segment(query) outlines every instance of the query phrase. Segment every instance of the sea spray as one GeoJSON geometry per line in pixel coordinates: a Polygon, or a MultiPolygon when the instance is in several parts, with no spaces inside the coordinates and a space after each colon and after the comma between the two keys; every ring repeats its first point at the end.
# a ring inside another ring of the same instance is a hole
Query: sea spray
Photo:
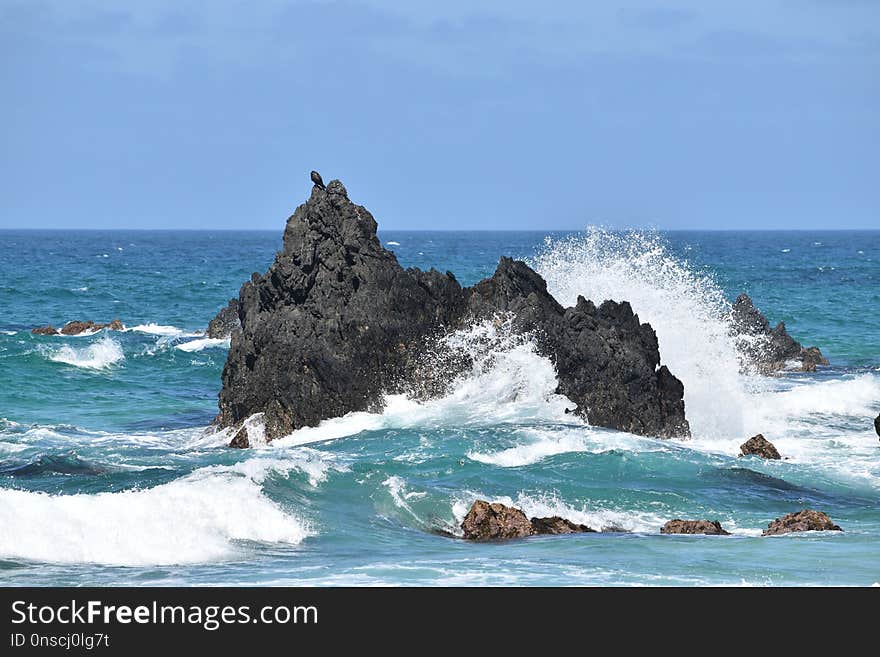
{"type": "Polygon", "coordinates": [[[81,368],[95,370],[108,368],[112,365],[124,360],[125,356],[121,344],[109,336],[104,336],[99,340],[86,346],[77,348],[66,345],[49,351],[49,360],[70,365],[81,368]]]}
{"type": "Polygon", "coordinates": [[[741,359],[728,319],[730,305],[721,289],[712,277],[672,254],[664,240],[654,232],[615,232],[593,227],[583,233],[557,240],[549,238],[531,264],[547,281],[549,290],[562,305],[574,305],[579,294],[600,304],[604,300],[629,301],[642,322],[649,322],[657,333],[662,361],[684,383],[686,414],[695,437],[741,435],[744,429],[743,411],[749,402],[750,378],[742,373],[741,359]]]}

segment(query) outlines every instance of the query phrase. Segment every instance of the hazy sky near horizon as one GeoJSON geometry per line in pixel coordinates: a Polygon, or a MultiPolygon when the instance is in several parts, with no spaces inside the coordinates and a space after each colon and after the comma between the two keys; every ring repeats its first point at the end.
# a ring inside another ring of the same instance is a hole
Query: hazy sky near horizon
{"type": "Polygon", "coordinates": [[[309,169],[344,181],[352,199],[370,209],[383,229],[574,229],[594,224],[667,228],[880,228],[880,3],[872,0],[752,0],[734,3],[677,2],[539,3],[515,0],[465,1],[212,2],[0,0],[0,127],[0,228],[278,228],[310,191],[309,169]]]}

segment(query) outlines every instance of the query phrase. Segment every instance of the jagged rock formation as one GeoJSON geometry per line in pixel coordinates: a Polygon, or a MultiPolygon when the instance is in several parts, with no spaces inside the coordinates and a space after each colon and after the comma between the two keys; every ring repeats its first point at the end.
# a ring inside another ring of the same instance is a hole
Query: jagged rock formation
{"type": "Polygon", "coordinates": [[[754,305],[750,297],[743,293],[738,296],[733,305],[731,315],[731,324],[739,339],[741,350],[758,370],[767,373],[785,369],[791,361],[800,362],[799,370],[807,372],[815,371],[817,365],[829,365],[828,361],[822,354],[818,347],[804,347],[789,335],[783,322],[779,322],[776,327],[771,329],[768,320],[754,305]]]}
{"type": "Polygon", "coordinates": [[[241,326],[238,314],[239,300],[234,298],[229,301],[228,305],[221,309],[215,317],[210,321],[206,330],[206,337],[216,339],[223,339],[230,338],[233,333],[240,330],[241,326]]]}
{"type": "Polygon", "coordinates": [[[499,503],[491,503],[481,500],[475,500],[461,524],[465,540],[490,540],[520,538],[535,535],[553,535],[579,533],[592,533],[596,531],[585,525],[578,524],[558,516],[528,519],[522,510],[499,503]]]}
{"type": "Polygon", "coordinates": [[[425,396],[441,394],[454,378],[471,365],[466,354],[437,354],[438,339],[481,320],[507,322],[516,334],[529,334],[539,353],[555,362],[560,392],[577,404],[577,412],[593,424],[652,436],[688,435],[681,383],[660,361],[657,339],[652,327],[639,321],[627,302],[604,301],[599,307],[580,297],[574,308],[564,308],[547,292],[545,280],[523,263],[502,257],[494,276],[470,288],[462,288],[453,274],[402,268],[393,253],[383,248],[376,236],[377,224],[367,209],[351,202],[343,185],[335,179],[323,190],[314,186],[310,198],[287,221],[282,250],[264,275],[256,274],[240,288],[238,313],[242,331],[234,331],[223,375],[216,423],[221,427],[238,427],[250,414],[263,412],[267,440],[351,411],[380,411],[385,394],[405,392],[425,396]]]}
{"type": "Polygon", "coordinates": [[[60,330],[60,331],[49,325],[32,329],[31,333],[37,335],[78,335],[84,332],[94,332],[103,329],[121,331],[125,329],[123,323],[118,318],[106,323],[97,323],[91,320],[83,321],[71,321],[66,323],[60,330]]]}
{"type": "Polygon", "coordinates": [[[765,459],[776,460],[781,459],[781,455],[776,448],[770,441],[766,440],[762,434],[758,434],[748,440],[740,446],[741,451],[741,455],[745,456],[750,455],[755,455],[765,459]]]}
{"type": "Polygon", "coordinates": [[[687,520],[676,519],[668,521],[664,524],[660,531],[664,534],[695,534],[718,535],[729,535],[730,533],[723,529],[719,521],[697,520],[687,520]]]}
{"type": "Polygon", "coordinates": [[[764,536],[806,531],[842,531],[841,527],[833,523],[827,514],[813,510],[806,509],[795,513],[790,513],[771,522],[763,532],[764,536]]]}

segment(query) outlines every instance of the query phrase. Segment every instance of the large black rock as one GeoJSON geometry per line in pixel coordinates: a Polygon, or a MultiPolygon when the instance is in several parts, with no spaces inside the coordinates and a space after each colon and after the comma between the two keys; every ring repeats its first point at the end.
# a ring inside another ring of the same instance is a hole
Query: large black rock
{"type": "Polygon", "coordinates": [[[769,373],[786,368],[788,363],[797,362],[801,371],[815,371],[817,365],[829,365],[828,361],[822,354],[818,347],[804,347],[788,334],[784,322],[779,322],[775,328],[771,328],[768,320],[754,305],[752,299],[744,293],[738,296],[733,305],[731,315],[731,324],[734,331],[739,338],[741,350],[748,359],[760,372],[769,373]]]}
{"type": "Polygon", "coordinates": [[[627,302],[606,301],[599,307],[581,297],[574,308],[564,308],[547,292],[545,280],[523,263],[502,257],[495,274],[471,288],[462,288],[451,273],[402,268],[393,253],[383,248],[376,235],[377,224],[367,209],[351,202],[343,185],[335,179],[324,190],[314,187],[310,199],[288,219],[282,250],[264,275],[255,274],[241,287],[238,310],[242,331],[234,331],[222,379],[217,424],[221,427],[238,426],[253,413],[263,412],[268,440],[352,411],[379,411],[385,395],[403,392],[424,397],[441,394],[452,379],[470,365],[467,354],[442,352],[442,336],[484,320],[507,323],[515,334],[529,335],[540,353],[555,362],[559,383],[558,390],[578,405],[577,412],[595,425],[662,437],[687,435],[682,383],[661,363],[654,329],[640,321],[627,302]]]}

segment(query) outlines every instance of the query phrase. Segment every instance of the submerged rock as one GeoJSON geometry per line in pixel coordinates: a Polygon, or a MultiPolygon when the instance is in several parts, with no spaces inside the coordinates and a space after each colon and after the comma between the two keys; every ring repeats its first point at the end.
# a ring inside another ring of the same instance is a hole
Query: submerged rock
{"type": "Polygon", "coordinates": [[[731,533],[723,529],[719,521],[697,520],[687,520],[676,519],[668,521],[664,524],[660,531],[664,534],[695,534],[718,535],[728,535],[731,533]]]}
{"type": "Polygon", "coordinates": [[[239,304],[238,299],[234,298],[229,301],[228,305],[221,309],[215,317],[210,321],[206,330],[206,337],[216,339],[223,339],[230,338],[233,332],[240,331],[241,325],[238,314],[238,310],[239,304]]]}
{"type": "Polygon", "coordinates": [[[550,534],[555,535],[560,534],[583,533],[591,533],[597,531],[583,524],[578,524],[558,516],[539,518],[535,517],[531,519],[532,534],[550,534]]]}
{"type": "Polygon", "coordinates": [[[807,372],[816,370],[816,365],[829,365],[828,361],[822,354],[818,347],[804,347],[790,336],[783,321],[771,329],[768,320],[754,305],[750,297],[743,293],[734,302],[731,314],[731,324],[739,339],[741,350],[744,354],[758,370],[764,373],[770,373],[788,368],[790,363],[797,361],[799,370],[807,372]]]}
{"type": "Polygon", "coordinates": [[[519,538],[534,535],[554,535],[580,533],[591,533],[596,531],[585,525],[578,524],[558,516],[528,519],[522,510],[499,503],[490,503],[482,500],[478,500],[473,503],[461,525],[466,540],[485,540],[519,538]]]}
{"type": "Polygon", "coordinates": [[[58,335],[59,331],[51,325],[41,327],[37,327],[31,330],[31,333],[37,335],[58,335]]]}
{"type": "Polygon", "coordinates": [[[743,456],[750,455],[755,455],[765,459],[777,460],[781,458],[779,452],[771,442],[765,439],[762,434],[757,434],[748,440],[740,446],[741,452],[743,456]]]}
{"type": "Polygon", "coordinates": [[[807,531],[842,531],[841,527],[833,523],[827,514],[813,510],[806,509],[795,513],[788,514],[771,522],[763,532],[765,536],[807,531]]]}
{"type": "Polygon", "coordinates": [[[577,413],[593,424],[640,434],[666,437],[688,435],[681,382],[661,363],[656,335],[649,324],[642,324],[627,302],[606,301],[598,307],[581,297],[573,308],[564,308],[548,293],[545,281],[522,262],[502,257],[494,275],[471,288],[462,288],[452,273],[402,268],[393,253],[383,248],[377,237],[377,223],[364,207],[354,204],[337,179],[323,190],[314,186],[310,197],[287,221],[282,249],[265,275],[255,274],[240,289],[238,314],[242,330],[234,332],[223,374],[216,422],[220,427],[239,426],[251,414],[263,412],[267,440],[354,411],[380,411],[385,395],[403,393],[426,398],[444,394],[454,380],[471,366],[470,356],[443,348],[443,337],[484,320],[509,327],[514,334],[531,337],[539,354],[553,360],[558,376],[558,392],[577,404],[577,413]]]}
{"type": "Polygon", "coordinates": [[[491,503],[481,500],[476,500],[473,504],[461,524],[465,539],[476,540],[504,539],[525,537],[533,534],[532,523],[520,509],[509,507],[500,503],[491,503]]]}

